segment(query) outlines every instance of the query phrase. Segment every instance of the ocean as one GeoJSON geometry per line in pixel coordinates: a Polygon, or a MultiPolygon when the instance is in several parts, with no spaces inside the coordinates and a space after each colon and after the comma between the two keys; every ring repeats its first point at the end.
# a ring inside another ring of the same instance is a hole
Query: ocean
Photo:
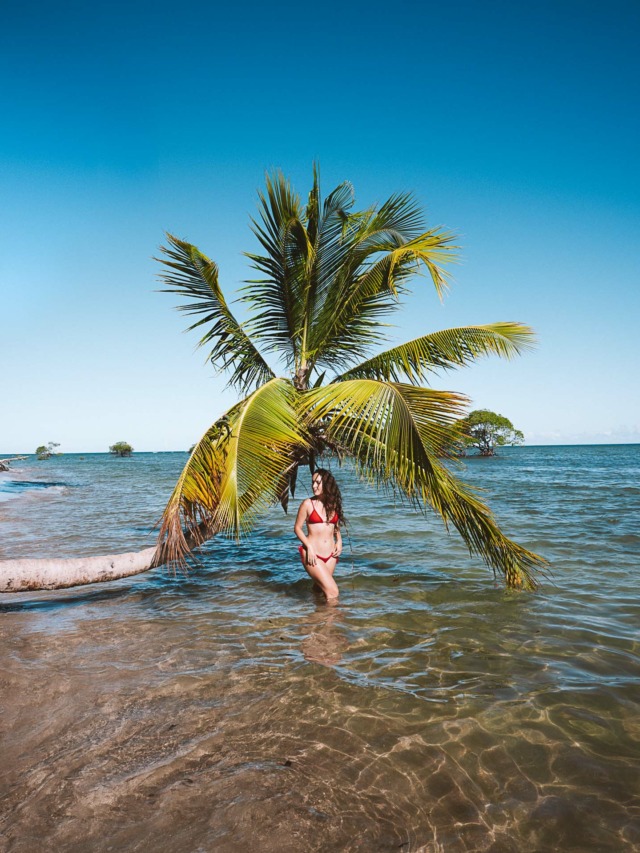
{"type": "MultiPolygon", "coordinates": [[[[0,837],[7,851],[257,851],[413,851],[632,851],[640,847],[640,445],[504,448],[494,459],[466,458],[458,475],[483,491],[505,533],[550,560],[552,570],[537,593],[508,591],[433,514],[419,516],[360,482],[351,469],[331,466],[342,489],[349,533],[336,577],[341,593],[340,606],[330,609],[317,599],[298,559],[292,514],[275,507],[241,543],[221,538],[208,542],[188,577],[160,569],[119,582],[69,590],[0,595],[1,689],[0,837]]],[[[130,458],[74,454],[16,463],[0,480],[0,558],[91,555],[147,548],[187,453],[136,453],[130,458]]],[[[309,477],[302,478],[295,501],[309,495],[309,477]]]]}

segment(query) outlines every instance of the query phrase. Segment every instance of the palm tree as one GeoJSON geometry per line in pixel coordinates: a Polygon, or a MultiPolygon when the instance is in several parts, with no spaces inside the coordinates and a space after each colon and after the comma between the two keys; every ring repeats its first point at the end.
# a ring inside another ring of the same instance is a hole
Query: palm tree
{"type": "Polygon", "coordinates": [[[230,309],[219,284],[218,266],[192,244],[168,234],[168,245],[161,248],[165,291],[187,298],[178,309],[198,318],[188,328],[202,330],[199,346],[210,348],[207,356],[213,365],[229,373],[229,382],[243,398],[206,431],[194,447],[163,514],[155,564],[184,564],[193,548],[217,533],[242,534],[266,508],[279,501],[285,510],[294,493],[298,469],[330,453],[353,461],[361,477],[392,490],[421,512],[431,508],[460,533],[472,553],[477,554],[511,586],[536,588],[536,574],[547,562],[506,537],[474,490],[457,479],[446,466],[467,397],[423,386],[433,372],[469,364],[482,355],[494,354],[509,358],[533,345],[533,331],[521,323],[507,322],[450,329],[428,334],[373,355],[385,339],[381,318],[397,309],[413,275],[426,270],[441,299],[449,283],[444,265],[456,257],[452,235],[439,228],[425,230],[424,216],[411,194],[395,194],[381,205],[355,213],[353,187],[345,181],[322,200],[316,168],[306,205],[280,172],[266,177],[266,192],[259,194],[259,215],[251,224],[260,246],[259,252],[246,254],[258,276],[245,283],[240,300],[250,308],[251,320],[240,324],[230,309]],[[274,357],[278,372],[266,360],[274,357]]]}

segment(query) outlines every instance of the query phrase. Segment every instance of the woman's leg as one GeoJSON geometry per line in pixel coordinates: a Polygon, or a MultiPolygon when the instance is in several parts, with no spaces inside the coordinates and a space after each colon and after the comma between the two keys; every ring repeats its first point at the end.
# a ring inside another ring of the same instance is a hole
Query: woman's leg
{"type": "Polygon", "coordinates": [[[339,590],[333,578],[333,575],[337,561],[335,558],[331,558],[325,563],[322,559],[316,558],[316,566],[309,565],[305,562],[306,558],[306,552],[301,552],[301,560],[306,571],[319,587],[324,594],[328,602],[336,603],[339,596],[339,590]]]}

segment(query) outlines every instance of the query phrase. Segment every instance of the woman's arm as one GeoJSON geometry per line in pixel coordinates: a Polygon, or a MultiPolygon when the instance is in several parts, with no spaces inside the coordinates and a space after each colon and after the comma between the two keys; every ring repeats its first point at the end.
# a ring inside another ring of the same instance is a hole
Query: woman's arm
{"type": "Polygon", "coordinates": [[[334,531],[335,545],[333,551],[333,556],[337,558],[342,552],[343,545],[342,540],[341,532],[337,524],[334,531]]]}
{"type": "Polygon", "coordinates": [[[310,499],[305,499],[300,505],[294,526],[294,533],[306,549],[307,557],[306,561],[308,564],[315,565],[316,561],[315,551],[311,545],[309,540],[304,531],[303,526],[309,514],[309,510],[311,503],[310,499]]]}

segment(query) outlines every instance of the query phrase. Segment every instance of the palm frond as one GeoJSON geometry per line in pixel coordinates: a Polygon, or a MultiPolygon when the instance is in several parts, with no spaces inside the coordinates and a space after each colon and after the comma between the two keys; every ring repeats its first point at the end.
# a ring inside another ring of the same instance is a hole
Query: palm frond
{"type": "Polygon", "coordinates": [[[277,172],[273,176],[266,175],[266,194],[259,193],[259,220],[252,220],[252,228],[266,254],[246,253],[253,266],[263,277],[246,281],[241,301],[247,302],[256,312],[250,326],[254,336],[265,344],[266,349],[280,351],[290,365],[295,359],[302,322],[302,297],[309,252],[313,250],[303,223],[304,213],[299,197],[281,173],[277,172]]]}
{"type": "Polygon", "coordinates": [[[169,247],[159,247],[165,257],[158,259],[166,269],[159,276],[166,286],[162,292],[174,293],[189,298],[189,302],[178,306],[178,310],[193,315],[201,315],[199,320],[188,327],[187,332],[211,324],[197,344],[201,347],[214,343],[207,359],[219,369],[231,371],[229,383],[245,391],[268,380],[275,375],[229,308],[219,285],[217,266],[193,245],[167,233],[169,247]]]}
{"type": "Polygon", "coordinates": [[[179,479],[163,514],[158,544],[157,563],[166,562],[183,565],[191,549],[217,533],[226,533],[238,536],[250,526],[260,512],[281,498],[282,482],[308,447],[308,441],[297,414],[295,389],[288,380],[275,377],[232,408],[208,430],[196,445],[179,479]]]}
{"type": "Polygon", "coordinates": [[[440,331],[425,335],[385,351],[339,375],[336,379],[367,378],[398,382],[407,379],[412,383],[425,380],[429,373],[442,369],[449,369],[469,365],[480,357],[493,354],[509,359],[533,347],[535,343],[535,334],[531,328],[521,323],[511,322],[498,323],[454,328],[440,331]]]}
{"type": "Polygon", "coordinates": [[[408,279],[424,267],[430,275],[438,294],[442,296],[447,286],[449,275],[442,264],[456,259],[456,248],[453,244],[453,235],[440,229],[434,229],[397,246],[388,241],[389,232],[372,233],[366,224],[350,249],[349,255],[327,291],[324,303],[314,325],[312,342],[314,364],[332,367],[345,362],[350,363],[363,356],[382,339],[380,318],[399,307],[399,296],[405,292],[408,279]]]}
{"type": "Polygon", "coordinates": [[[230,413],[231,432],[220,490],[220,499],[215,515],[215,523],[220,530],[238,536],[250,527],[256,515],[280,498],[282,478],[293,467],[303,451],[308,447],[308,437],[298,417],[296,405],[297,393],[289,380],[277,378],[258,389],[239,407],[230,413]]]}
{"type": "Polygon", "coordinates": [[[372,251],[384,251],[390,247],[399,246],[418,238],[424,230],[425,224],[424,214],[413,193],[394,193],[378,207],[374,206],[360,214],[356,223],[357,227],[354,236],[358,248],[365,253],[372,251]]]}
{"type": "Polygon", "coordinates": [[[349,221],[350,212],[355,200],[354,189],[350,182],[345,181],[334,189],[327,197],[323,203],[316,239],[316,253],[318,260],[318,277],[321,287],[325,287],[334,277],[342,265],[348,246],[343,239],[345,229],[349,221]]]}
{"type": "Polygon", "coordinates": [[[228,416],[224,416],[210,427],[192,449],[190,457],[178,480],[162,515],[154,565],[167,564],[182,567],[186,565],[186,559],[193,549],[219,531],[214,519],[220,498],[220,489],[226,462],[227,446],[231,433],[228,416]]]}
{"type": "Polygon", "coordinates": [[[344,262],[348,248],[342,238],[344,229],[349,217],[349,212],[354,202],[353,186],[348,182],[344,182],[334,189],[320,207],[321,199],[315,183],[311,196],[315,200],[307,207],[307,230],[314,247],[313,264],[308,267],[308,276],[305,307],[305,318],[308,329],[312,329],[325,297],[326,290],[344,262]],[[320,215],[316,223],[313,212],[317,206],[320,215]]]}
{"type": "Polygon", "coordinates": [[[363,476],[400,491],[411,503],[423,510],[429,505],[441,516],[447,528],[452,525],[457,529],[472,553],[479,554],[495,572],[502,572],[508,585],[533,589],[538,585],[534,574],[545,567],[546,561],[506,537],[498,527],[490,511],[471,488],[453,477],[439,459],[448,452],[454,421],[460,417],[464,400],[461,396],[412,386],[369,379],[353,379],[334,383],[304,395],[309,419],[322,422],[327,436],[352,454],[363,476]]]}
{"type": "Polygon", "coordinates": [[[441,299],[448,285],[449,274],[442,265],[455,259],[456,247],[452,246],[453,235],[440,229],[427,232],[412,240],[397,246],[378,241],[370,248],[377,253],[384,253],[382,257],[375,261],[357,280],[358,290],[364,294],[378,293],[386,289],[396,297],[400,286],[406,279],[420,271],[420,266],[424,265],[431,277],[438,295],[441,299]]]}

